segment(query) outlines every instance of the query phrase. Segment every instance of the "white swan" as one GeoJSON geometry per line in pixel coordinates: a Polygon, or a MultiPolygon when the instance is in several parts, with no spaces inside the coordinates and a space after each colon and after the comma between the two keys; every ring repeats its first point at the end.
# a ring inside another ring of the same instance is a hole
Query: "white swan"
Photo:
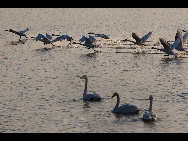
{"type": "Polygon", "coordinates": [[[145,112],[143,115],[142,119],[145,121],[153,121],[157,119],[157,114],[153,112],[152,111],[152,104],[153,98],[151,94],[149,97],[150,102],[149,111],[150,112],[145,112]]]}
{"type": "Polygon", "coordinates": [[[87,33],[90,34],[94,34],[96,38],[97,37],[100,37],[105,39],[109,39],[109,35],[102,34],[98,34],[91,32],[87,33]]]}
{"type": "Polygon", "coordinates": [[[112,111],[114,113],[123,114],[127,115],[134,114],[138,114],[140,110],[137,106],[129,104],[125,104],[119,107],[120,102],[120,98],[118,93],[116,91],[111,98],[115,97],[116,95],[117,97],[117,102],[115,106],[112,111]]]}
{"type": "Polygon", "coordinates": [[[79,41],[80,43],[86,41],[87,39],[92,43],[93,43],[97,41],[94,37],[89,35],[89,37],[83,36],[82,37],[79,41]]]}
{"type": "Polygon", "coordinates": [[[51,37],[51,35],[50,35],[46,33],[46,36],[42,35],[43,34],[38,34],[38,35],[35,39],[37,40],[35,41],[40,41],[44,43],[44,45],[47,44],[53,44],[51,45],[56,46],[52,43],[59,41],[61,41],[67,39],[67,41],[71,41],[70,42],[74,39],[73,38],[67,35],[60,35],[62,36],[53,34],[52,35],[51,37]],[[54,36],[60,36],[58,37],[53,40],[52,40],[52,36],[54,36]]]}
{"type": "Polygon", "coordinates": [[[164,56],[174,55],[175,57],[176,58],[177,58],[177,54],[173,52],[173,49],[177,46],[178,46],[179,42],[177,39],[173,44],[169,45],[171,44],[167,43],[165,39],[161,38],[159,38],[159,40],[163,46],[165,48],[163,49],[152,47],[152,49],[157,49],[157,50],[165,52],[167,55],[164,56]]]}
{"type": "Polygon", "coordinates": [[[144,44],[149,37],[151,36],[152,32],[150,32],[145,35],[141,38],[139,38],[137,34],[133,32],[132,35],[132,37],[137,41],[135,42],[134,43],[141,46],[144,45],[144,44]]]}
{"type": "Polygon", "coordinates": [[[72,43],[73,39],[71,36],[67,35],[58,35],[52,34],[52,36],[59,36],[57,38],[52,41],[52,43],[59,41],[66,40],[70,42],[71,43],[67,44],[71,46],[73,42],[72,43]]]}
{"type": "Polygon", "coordinates": [[[94,37],[89,35],[89,38],[85,36],[81,36],[83,37],[79,40],[81,46],[82,45],[87,47],[87,49],[93,48],[92,49],[100,47],[98,44],[95,44],[96,40],[97,41],[94,37]],[[86,42],[83,44],[81,44],[81,42],[86,42]]]}
{"type": "Polygon", "coordinates": [[[187,37],[188,39],[188,32],[185,33],[183,37],[182,38],[182,33],[180,29],[178,29],[175,37],[175,40],[178,40],[176,41],[180,43],[176,46],[175,45],[175,49],[177,49],[179,51],[185,51],[184,47],[183,49],[184,42],[185,44],[187,37]]]}
{"type": "Polygon", "coordinates": [[[164,56],[174,55],[175,57],[176,58],[177,58],[177,54],[172,51],[175,49],[181,51],[185,51],[184,47],[183,49],[183,44],[185,43],[187,38],[188,38],[188,32],[185,33],[183,37],[182,38],[182,34],[180,30],[177,30],[176,36],[175,37],[176,41],[174,43],[170,44],[168,42],[167,43],[165,39],[161,38],[159,38],[159,40],[163,46],[164,48],[165,49],[161,49],[153,47],[151,48],[153,49],[157,49],[157,50],[165,52],[167,55],[164,56]]]}
{"type": "Polygon", "coordinates": [[[97,94],[96,93],[92,94],[87,94],[87,89],[88,79],[87,75],[83,75],[83,76],[79,78],[84,79],[85,79],[85,86],[83,96],[83,100],[86,101],[101,101],[101,97],[97,94]]]}
{"type": "Polygon", "coordinates": [[[7,30],[4,31],[8,31],[16,34],[20,36],[19,40],[21,40],[21,36],[26,36],[24,37],[29,38],[25,35],[25,31],[26,32],[30,29],[28,28],[22,31],[16,31],[11,29],[7,30]]]}
{"type": "Polygon", "coordinates": [[[44,45],[47,44],[52,44],[52,42],[50,40],[53,38],[48,34],[46,32],[46,36],[42,35],[43,34],[38,34],[38,35],[35,39],[36,41],[40,41],[44,43],[44,45]]]}
{"type": "Polygon", "coordinates": [[[52,41],[53,42],[62,41],[63,40],[72,41],[73,39],[71,36],[67,35],[56,35],[52,34],[52,36],[59,36],[57,38],[52,41]]]}

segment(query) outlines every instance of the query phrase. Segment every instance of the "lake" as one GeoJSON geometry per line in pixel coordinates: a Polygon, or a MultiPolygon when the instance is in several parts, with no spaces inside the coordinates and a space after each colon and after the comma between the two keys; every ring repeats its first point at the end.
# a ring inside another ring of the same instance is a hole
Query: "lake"
{"type": "Polygon", "coordinates": [[[158,38],[165,38],[166,40],[173,41],[178,28],[186,30],[188,26],[188,8],[178,8],[95,8],[0,8],[1,25],[0,36],[0,133],[75,133],[73,132],[83,133],[164,133],[168,132],[173,133],[181,133],[188,132],[188,70],[188,58],[175,58],[172,56],[164,56],[163,52],[158,52],[151,49],[152,46],[146,46],[143,53],[137,53],[138,45],[127,45],[119,40],[132,39],[131,35],[134,31],[140,36],[146,35],[149,31],[153,31],[148,43],[154,43],[158,41],[158,38]],[[63,47],[47,50],[41,50],[44,48],[52,48],[52,44],[44,45],[42,42],[23,38],[23,43],[18,43],[19,36],[5,31],[6,29],[23,30],[27,27],[31,29],[25,33],[29,37],[36,36],[41,33],[68,35],[72,36],[74,40],[78,41],[83,35],[88,36],[88,32],[102,33],[110,35],[110,40],[100,39],[99,43],[102,45],[101,52],[97,53],[80,45],[75,45],[72,47],[67,47],[68,41],[57,42],[63,47]],[[129,103],[138,106],[141,110],[138,115],[126,116],[119,116],[111,112],[116,103],[116,98],[111,98],[114,92],[118,92],[120,96],[120,104],[129,103]],[[91,93],[95,92],[102,97],[102,101],[98,102],[86,102],[82,100],[84,88],[84,81],[79,78],[85,74],[88,76],[88,91],[91,93]],[[141,100],[149,98],[149,94],[153,96],[153,111],[158,114],[158,119],[154,122],[145,122],[141,119],[143,114],[149,107],[149,100],[141,100]]]}

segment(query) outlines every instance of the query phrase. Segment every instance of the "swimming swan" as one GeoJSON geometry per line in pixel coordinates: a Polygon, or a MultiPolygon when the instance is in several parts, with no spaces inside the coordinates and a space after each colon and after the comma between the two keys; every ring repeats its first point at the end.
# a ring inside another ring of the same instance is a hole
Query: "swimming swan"
{"type": "Polygon", "coordinates": [[[152,111],[152,104],[153,98],[151,94],[149,97],[150,102],[149,111],[150,112],[145,112],[143,115],[142,119],[145,121],[153,121],[157,119],[157,114],[153,112],[152,111]]]}
{"type": "Polygon", "coordinates": [[[101,101],[101,97],[97,94],[93,93],[95,94],[87,94],[87,89],[88,79],[87,75],[82,75],[84,76],[80,77],[80,79],[85,79],[85,86],[83,96],[83,100],[86,101],[101,101]]]}
{"type": "Polygon", "coordinates": [[[120,102],[120,98],[118,93],[116,91],[111,98],[115,97],[116,95],[117,97],[117,102],[115,106],[112,111],[113,113],[122,114],[128,115],[131,114],[138,114],[140,110],[139,108],[138,110],[138,107],[134,105],[129,104],[125,104],[119,107],[120,102]]]}

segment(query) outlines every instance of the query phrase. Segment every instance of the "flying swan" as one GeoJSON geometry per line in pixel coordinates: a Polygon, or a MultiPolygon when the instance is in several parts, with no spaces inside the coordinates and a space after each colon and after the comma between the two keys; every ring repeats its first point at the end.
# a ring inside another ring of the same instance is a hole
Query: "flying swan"
{"type": "Polygon", "coordinates": [[[27,38],[29,38],[25,35],[25,31],[26,32],[30,29],[28,28],[22,31],[16,31],[12,29],[6,30],[4,31],[8,31],[14,33],[15,33],[15,34],[20,36],[19,40],[21,40],[21,37],[24,36],[27,38]]]}

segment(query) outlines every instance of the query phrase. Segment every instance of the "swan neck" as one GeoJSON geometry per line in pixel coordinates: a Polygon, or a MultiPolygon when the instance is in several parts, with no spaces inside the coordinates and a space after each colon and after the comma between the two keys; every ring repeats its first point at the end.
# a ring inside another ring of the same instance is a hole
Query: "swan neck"
{"type": "Polygon", "coordinates": [[[152,100],[150,100],[149,112],[152,112],[152,100]]]}
{"type": "Polygon", "coordinates": [[[117,102],[114,108],[114,109],[119,107],[120,102],[120,98],[118,94],[117,96],[117,102]]]}
{"type": "Polygon", "coordinates": [[[179,44],[181,46],[183,46],[183,42],[182,37],[179,37],[179,41],[180,39],[179,44]]]}
{"type": "Polygon", "coordinates": [[[87,94],[87,87],[88,79],[85,79],[85,85],[84,94],[87,94]]]}

